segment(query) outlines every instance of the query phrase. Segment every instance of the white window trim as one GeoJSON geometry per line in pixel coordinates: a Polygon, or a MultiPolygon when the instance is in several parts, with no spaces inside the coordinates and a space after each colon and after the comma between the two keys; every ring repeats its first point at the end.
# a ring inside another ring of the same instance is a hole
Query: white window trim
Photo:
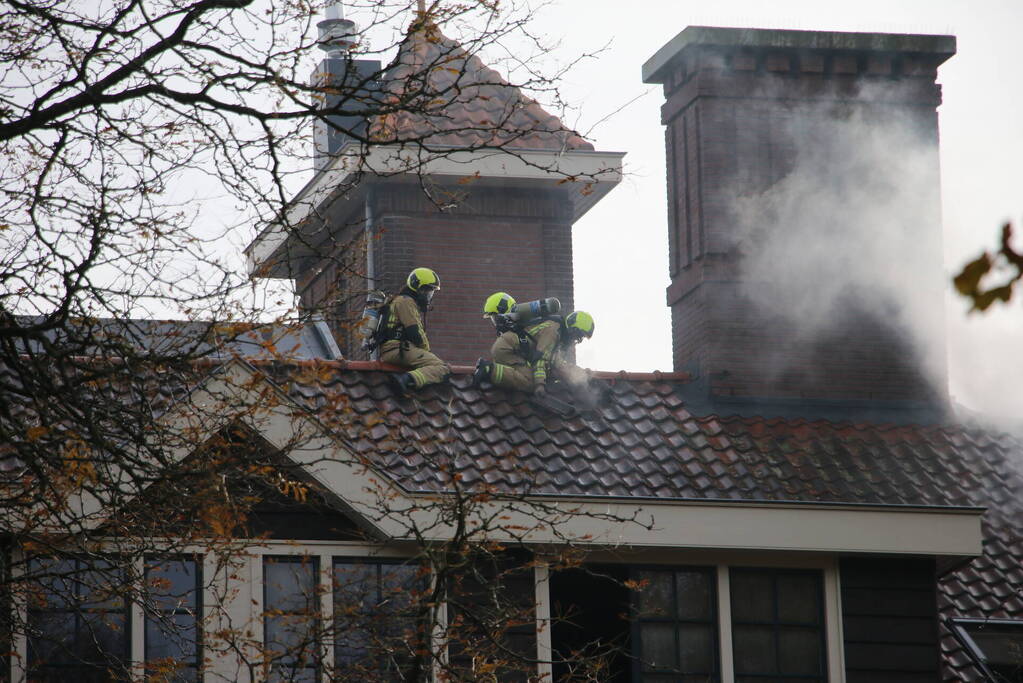
{"type": "Polygon", "coordinates": [[[839,563],[836,558],[824,572],[825,590],[825,599],[829,676],[829,683],[845,683],[844,639],[844,635],[842,623],[842,611],[839,563]]]}
{"type": "MultiPolygon", "coordinates": [[[[127,607],[127,625],[129,637],[128,648],[128,661],[131,680],[138,683],[145,683],[145,614],[142,606],[137,600],[129,600],[127,607]]],[[[27,681],[28,647],[28,636],[24,629],[13,635],[11,665],[11,683],[23,683],[27,681]]],[[[11,609],[15,612],[16,623],[27,624],[28,612],[27,599],[13,599],[11,609]]],[[[13,559],[12,578],[17,578],[23,574],[25,555],[21,548],[14,548],[12,552],[13,559]]],[[[204,554],[201,568],[203,580],[202,593],[200,597],[202,614],[205,615],[207,596],[206,584],[207,570],[212,571],[212,567],[204,554]]],[[[145,556],[137,556],[132,559],[132,571],[140,580],[144,580],[145,556]]],[[[182,552],[175,554],[200,556],[200,552],[182,552]]]]}
{"type": "Polygon", "coordinates": [[[723,683],[731,683],[734,679],[733,645],[732,636],[730,590],[730,566],[718,564],[716,568],[716,579],[717,599],[720,675],[723,683]]]}
{"type": "Polygon", "coordinates": [[[734,683],[735,677],[734,667],[729,574],[731,569],[744,567],[792,569],[818,569],[822,571],[823,594],[825,621],[823,628],[825,638],[827,683],[844,683],[844,651],[841,626],[841,611],[837,561],[832,559],[822,562],[800,563],[794,564],[770,560],[716,565],[719,615],[718,619],[721,672],[722,683],[734,683]]]}
{"type": "Polygon", "coordinates": [[[540,683],[550,683],[553,679],[553,668],[552,664],[553,654],[551,626],[550,581],[550,571],[548,565],[538,561],[534,567],[535,596],[536,640],[538,668],[537,672],[540,683]]]}
{"type": "MultiPolygon", "coordinates": [[[[319,585],[323,588],[320,593],[320,615],[321,623],[325,625],[328,633],[333,633],[333,607],[334,603],[333,596],[333,558],[339,556],[332,553],[321,552],[317,555],[319,566],[319,585]]],[[[321,667],[321,679],[323,670],[333,670],[334,660],[334,642],[321,642],[319,644],[321,667]]]]}
{"type": "MultiPolygon", "coordinates": [[[[22,629],[14,634],[12,646],[13,653],[11,664],[12,670],[11,675],[13,683],[24,683],[27,677],[27,667],[28,657],[27,644],[28,640],[26,630],[22,629]]],[[[27,624],[28,608],[27,596],[21,599],[14,599],[11,607],[15,617],[15,623],[27,624]]],[[[23,573],[25,555],[19,546],[12,550],[12,579],[17,580],[23,573]]]]}
{"type": "MultiPolygon", "coordinates": [[[[144,681],[145,677],[145,638],[145,616],[141,605],[133,599],[129,605],[128,615],[129,637],[129,660],[133,676],[140,681],[144,681]]],[[[145,559],[142,555],[132,558],[132,570],[135,576],[140,577],[141,582],[145,580],[145,559]]]]}
{"type": "MultiPolygon", "coordinates": [[[[444,671],[449,661],[446,634],[448,623],[448,610],[446,600],[434,607],[436,611],[433,616],[434,631],[431,635],[431,645],[432,651],[435,655],[432,670],[434,682],[443,680],[444,671]]],[[[436,575],[431,575],[431,589],[435,588],[437,579],[436,575]]]]}

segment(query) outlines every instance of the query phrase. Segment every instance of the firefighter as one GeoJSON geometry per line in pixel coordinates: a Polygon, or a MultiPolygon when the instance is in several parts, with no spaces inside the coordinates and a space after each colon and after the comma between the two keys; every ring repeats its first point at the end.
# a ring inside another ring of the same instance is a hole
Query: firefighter
{"type": "Polygon", "coordinates": [[[528,392],[541,397],[545,394],[548,374],[551,370],[572,385],[582,385],[588,381],[588,374],[567,360],[563,354],[569,347],[591,337],[594,329],[593,317],[584,311],[575,311],[563,319],[552,317],[529,323],[522,329],[501,330],[502,316],[495,310],[488,310],[488,306],[494,299],[494,305],[489,309],[495,309],[500,300],[495,293],[484,305],[484,315],[491,318],[500,333],[491,350],[492,360],[479,359],[472,380],[478,385],[487,379],[496,386],[528,392]]]}
{"type": "Polygon", "coordinates": [[[504,332],[510,331],[513,327],[508,316],[517,302],[511,295],[504,292],[495,292],[486,299],[483,309],[483,317],[490,320],[494,324],[496,332],[499,336],[504,332]]]}
{"type": "Polygon", "coordinates": [[[390,381],[397,392],[404,395],[430,384],[442,382],[451,374],[447,364],[431,352],[423,320],[435,292],[440,289],[439,276],[430,268],[418,267],[411,271],[406,281],[406,286],[389,302],[381,333],[380,360],[410,370],[403,373],[392,375],[390,381]]]}

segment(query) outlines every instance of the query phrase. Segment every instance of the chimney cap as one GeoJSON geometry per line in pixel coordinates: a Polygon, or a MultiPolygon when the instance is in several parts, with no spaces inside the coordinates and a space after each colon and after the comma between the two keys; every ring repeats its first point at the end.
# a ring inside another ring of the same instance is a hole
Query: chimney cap
{"type": "Polygon", "coordinates": [[[325,18],[317,23],[319,34],[317,44],[319,48],[327,53],[327,58],[343,58],[357,43],[357,36],[359,29],[355,22],[344,18],[343,4],[339,0],[335,0],[325,7],[325,18]]]}
{"type": "Polygon", "coordinates": [[[662,47],[642,65],[642,80],[647,83],[664,83],[668,76],[668,68],[683,51],[698,45],[737,48],[782,48],[821,51],[847,51],[928,54],[938,57],[938,65],[956,53],[956,36],[950,35],[905,34],[740,28],[688,26],[662,47]]]}

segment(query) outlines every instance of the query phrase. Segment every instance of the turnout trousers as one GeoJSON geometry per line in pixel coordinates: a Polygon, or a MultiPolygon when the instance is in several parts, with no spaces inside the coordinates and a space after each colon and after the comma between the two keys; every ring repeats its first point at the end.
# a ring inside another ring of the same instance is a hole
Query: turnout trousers
{"type": "Polygon", "coordinates": [[[400,341],[392,340],[386,342],[381,346],[380,357],[382,362],[405,368],[413,378],[418,389],[426,385],[444,381],[450,374],[450,369],[447,364],[431,352],[415,346],[408,345],[402,350],[400,341]]]}

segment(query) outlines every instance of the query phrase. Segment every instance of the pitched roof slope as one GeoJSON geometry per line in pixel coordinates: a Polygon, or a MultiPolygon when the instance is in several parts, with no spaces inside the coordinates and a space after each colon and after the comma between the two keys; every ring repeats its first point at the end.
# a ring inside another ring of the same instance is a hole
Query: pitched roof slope
{"type": "Polygon", "coordinates": [[[563,419],[535,408],[522,393],[472,387],[468,373],[455,374],[448,385],[430,387],[409,398],[394,397],[378,364],[351,362],[333,365],[338,371],[305,375],[297,366],[275,364],[267,370],[290,395],[318,415],[325,424],[352,439],[359,452],[381,464],[409,491],[430,491],[445,487],[446,471],[457,471],[464,485],[491,485],[538,494],[755,501],[831,502],[889,505],[981,505],[977,492],[1005,484],[1005,473],[990,470],[988,461],[1005,461],[1021,447],[1011,437],[955,426],[863,424],[691,414],[677,392],[678,381],[622,374],[608,379],[613,399],[606,405],[587,405],[575,418],[563,419]]]}
{"type": "MultiPolygon", "coordinates": [[[[433,491],[444,488],[455,472],[465,487],[487,487],[550,495],[611,496],[715,500],[988,507],[983,519],[984,555],[940,580],[939,606],[943,616],[1023,618],[1023,600],[1015,587],[1023,585],[1023,540],[1019,534],[1023,513],[1023,443],[1008,435],[960,425],[897,425],[690,414],[678,393],[678,378],[621,374],[607,380],[613,389],[608,405],[587,404],[578,416],[565,420],[538,410],[520,393],[473,387],[465,369],[446,385],[431,387],[410,398],[396,399],[386,384],[387,374],[375,363],[320,363],[313,374],[297,366],[273,365],[266,371],[285,391],[411,491],[433,491]]],[[[964,652],[943,627],[943,647],[949,674],[963,680],[978,680],[964,652]]]]}
{"type": "Polygon", "coordinates": [[[402,103],[400,111],[376,117],[370,124],[369,135],[380,143],[418,141],[433,147],[501,147],[557,151],[572,150],[593,150],[593,146],[544,109],[458,43],[444,36],[435,24],[414,25],[399,48],[397,56],[383,77],[384,88],[391,103],[402,103]]]}

